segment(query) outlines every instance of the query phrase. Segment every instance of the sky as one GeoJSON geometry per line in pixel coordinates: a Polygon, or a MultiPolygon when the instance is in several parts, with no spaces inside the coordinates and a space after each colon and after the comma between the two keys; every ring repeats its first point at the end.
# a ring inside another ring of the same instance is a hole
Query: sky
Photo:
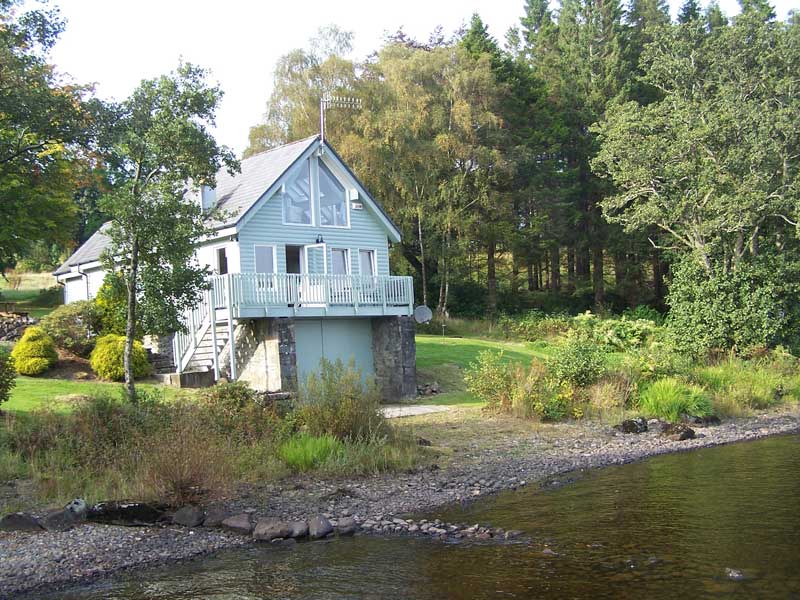
{"type": "MultiPolygon", "coordinates": [[[[353,58],[361,59],[379,47],[385,33],[397,31],[401,26],[408,35],[425,40],[438,24],[450,33],[467,22],[473,12],[479,13],[493,35],[502,42],[509,27],[518,25],[524,0],[403,0],[399,2],[340,0],[301,0],[276,2],[268,0],[135,0],[129,3],[118,0],[51,0],[67,21],[66,29],[51,54],[51,62],[79,83],[95,83],[98,96],[107,99],[123,100],[143,80],[174,70],[180,58],[210,69],[212,81],[218,82],[225,93],[217,115],[216,138],[240,154],[247,147],[249,128],[261,121],[272,85],[273,68],[278,59],[292,49],[305,46],[320,27],[334,23],[355,34],[353,58]]],[[[779,18],[783,19],[800,0],[774,0],[779,18]]],[[[738,12],[737,0],[721,0],[720,4],[728,16],[738,12]]],[[[673,13],[682,0],[673,0],[673,13]]]]}

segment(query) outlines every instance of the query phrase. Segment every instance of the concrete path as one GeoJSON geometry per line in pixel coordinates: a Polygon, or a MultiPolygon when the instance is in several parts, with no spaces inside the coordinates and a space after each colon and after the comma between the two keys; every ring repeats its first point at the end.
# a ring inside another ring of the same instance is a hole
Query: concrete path
{"type": "Polygon", "coordinates": [[[385,417],[390,419],[394,418],[414,416],[448,411],[449,407],[445,406],[429,405],[388,405],[381,408],[385,417]]]}

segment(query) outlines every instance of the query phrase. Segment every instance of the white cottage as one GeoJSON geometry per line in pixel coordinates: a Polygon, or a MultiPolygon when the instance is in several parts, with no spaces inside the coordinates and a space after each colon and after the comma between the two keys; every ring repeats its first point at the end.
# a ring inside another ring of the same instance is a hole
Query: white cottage
{"type": "MultiPolygon", "coordinates": [[[[216,189],[201,188],[193,199],[205,208],[218,207],[224,217],[214,225],[215,233],[197,247],[196,260],[211,271],[210,288],[196,307],[184,317],[188,332],[179,332],[165,340],[152,340],[153,347],[174,373],[168,379],[182,385],[206,385],[222,377],[245,380],[258,389],[270,391],[296,390],[297,382],[318,367],[320,359],[354,361],[364,374],[375,376],[388,400],[415,394],[415,361],[412,278],[389,275],[389,244],[399,242],[400,232],[328,143],[315,136],[243,159],[240,174],[218,173],[216,189]]],[[[54,273],[64,287],[65,303],[95,297],[105,275],[99,260],[108,243],[105,224],[54,273]]]]}

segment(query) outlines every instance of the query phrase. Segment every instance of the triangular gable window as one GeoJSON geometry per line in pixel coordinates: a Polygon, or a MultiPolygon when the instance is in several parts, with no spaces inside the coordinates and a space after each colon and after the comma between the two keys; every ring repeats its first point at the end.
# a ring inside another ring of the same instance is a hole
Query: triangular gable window
{"type": "Polygon", "coordinates": [[[304,225],[312,225],[312,206],[310,188],[310,166],[308,162],[300,167],[286,182],[283,188],[282,197],[284,217],[284,223],[304,225]]]}

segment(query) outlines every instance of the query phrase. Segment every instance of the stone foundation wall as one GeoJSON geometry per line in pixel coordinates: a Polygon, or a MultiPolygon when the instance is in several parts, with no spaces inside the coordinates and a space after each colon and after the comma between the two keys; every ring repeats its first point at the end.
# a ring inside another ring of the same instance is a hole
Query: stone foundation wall
{"type": "Polygon", "coordinates": [[[373,345],[373,355],[376,381],[381,389],[384,401],[395,401],[416,397],[416,362],[415,325],[412,317],[377,317],[372,319],[373,345]]]}
{"type": "Polygon", "coordinates": [[[174,334],[161,336],[151,335],[144,336],[143,341],[143,347],[151,352],[151,361],[156,373],[165,373],[175,371],[175,363],[173,343],[174,334]]]}
{"type": "MultiPolygon", "coordinates": [[[[234,334],[235,338],[236,358],[238,380],[246,382],[255,390],[272,392],[279,391],[297,391],[297,375],[293,320],[286,318],[271,318],[269,319],[255,319],[241,322],[236,326],[234,334]]],[[[219,358],[221,373],[224,377],[230,378],[229,346],[225,347],[219,358]]]]}

